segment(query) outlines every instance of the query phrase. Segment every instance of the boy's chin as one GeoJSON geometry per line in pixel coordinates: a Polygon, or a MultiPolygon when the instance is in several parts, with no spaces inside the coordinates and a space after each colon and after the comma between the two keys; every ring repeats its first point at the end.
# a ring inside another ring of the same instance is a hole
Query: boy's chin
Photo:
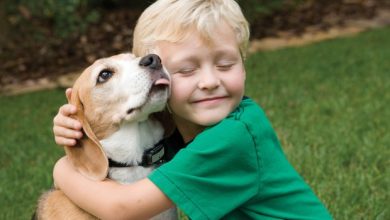
{"type": "Polygon", "coordinates": [[[197,123],[198,124],[206,127],[214,125],[220,122],[228,116],[230,112],[225,113],[219,112],[215,112],[199,117],[196,119],[197,123]]]}

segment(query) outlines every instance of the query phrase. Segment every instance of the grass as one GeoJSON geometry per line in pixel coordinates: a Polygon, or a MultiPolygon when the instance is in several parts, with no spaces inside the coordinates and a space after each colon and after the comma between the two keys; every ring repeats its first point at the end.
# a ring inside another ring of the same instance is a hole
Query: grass
{"type": "Polygon", "coordinates": [[[55,161],[62,155],[63,150],[55,145],[53,135],[51,130],[53,117],[57,112],[58,108],[65,100],[63,91],[53,90],[12,97],[0,97],[0,166],[0,192],[1,196],[0,205],[0,219],[30,219],[38,196],[44,190],[50,188],[52,184],[51,171],[55,161]]]}
{"type": "MultiPolygon", "coordinates": [[[[389,200],[390,175],[387,168],[389,164],[390,126],[390,54],[390,29],[386,28],[365,33],[356,37],[334,40],[303,47],[286,49],[270,52],[262,52],[251,55],[247,63],[247,95],[253,98],[264,108],[280,138],[283,147],[290,161],[312,187],[336,219],[390,219],[389,200]]],[[[52,185],[51,170],[55,161],[63,154],[63,150],[55,145],[52,133],[52,120],[58,109],[65,101],[63,90],[51,90],[10,97],[0,97],[0,174],[0,219],[30,219],[38,196],[52,185]]]]}

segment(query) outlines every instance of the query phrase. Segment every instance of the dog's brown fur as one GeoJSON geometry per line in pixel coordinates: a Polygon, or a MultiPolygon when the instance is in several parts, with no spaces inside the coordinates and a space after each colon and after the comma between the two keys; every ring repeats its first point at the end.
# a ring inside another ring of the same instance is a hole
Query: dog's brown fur
{"type": "Polygon", "coordinates": [[[66,216],[66,219],[78,219],[93,220],[97,219],[97,218],[89,214],[77,206],[68,199],[62,191],[58,190],[54,190],[46,193],[42,196],[40,202],[40,206],[38,207],[36,219],[64,219],[64,216],[66,216]],[[50,205],[44,205],[46,204],[52,204],[50,205]]]}

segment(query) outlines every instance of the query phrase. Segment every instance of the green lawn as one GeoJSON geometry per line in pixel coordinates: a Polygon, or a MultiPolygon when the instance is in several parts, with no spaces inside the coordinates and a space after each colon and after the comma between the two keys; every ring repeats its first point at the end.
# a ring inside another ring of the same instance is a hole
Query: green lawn
{"type": "MultiPolygon", "coordinates": [[[[253,98],[264,108],[280,138],[283,147],[290,161],[312,187],[336,219],[390,219],[389,200],[390,177],[389,173],[390,141],[390,28],[363,33],[356,37],[333,40],[309,46],[257,53],[250,56],[247,63],[247,95],[253,98]]],[[[29,219],[32,215],[38,195],[52,185],[51,172],[54,163],[62,154],[63,150],[55,145],[52,134],[52,120],[58,109],[66,101],[62,90],[52,90],[11,97],[0,97],[0,219],[29,219]]]]}

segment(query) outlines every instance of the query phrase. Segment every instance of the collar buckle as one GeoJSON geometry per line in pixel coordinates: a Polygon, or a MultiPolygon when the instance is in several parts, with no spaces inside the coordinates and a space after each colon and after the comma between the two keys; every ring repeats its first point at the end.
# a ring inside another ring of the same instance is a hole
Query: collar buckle
{"type": "Polygon", "coordinates": [[[149,149],[144,152],[142,161],[140,165],[146,167],[154,165],[159,165],[164,162],[163,157],[165,153],[164,145],[163,144],[163,140],[162,140],[156,144],[153,148],[149,149]]]}
{"type": "Polygon", "coordinates": [[[137,164],[124,164],[126,163],[117,162],[109,158],[109,167],[127,167],[138,166],[149,167],[154,165],[157,166],[161,165],[161,164],[166,161],[163,159],[165,152],[163,141],[164,140],[161,140],[151,148],[149,149],[144,151],[141,163],[137,164]]]}

